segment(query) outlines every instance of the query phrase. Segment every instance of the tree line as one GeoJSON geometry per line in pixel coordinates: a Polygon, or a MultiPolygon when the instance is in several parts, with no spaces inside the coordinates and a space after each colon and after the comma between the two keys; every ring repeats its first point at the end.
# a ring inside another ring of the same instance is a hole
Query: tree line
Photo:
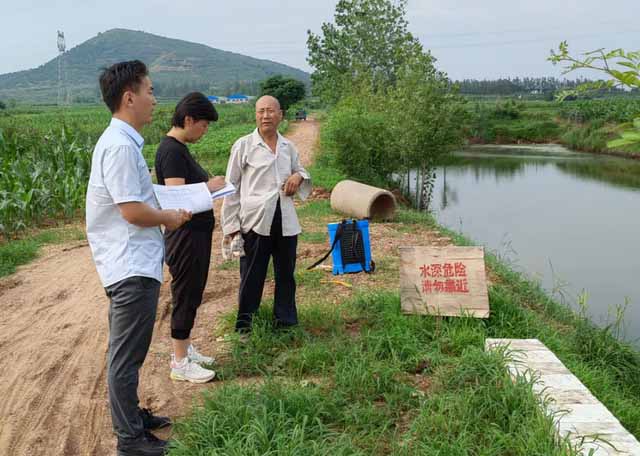
{"type": "Polygon", "coordinates": [[[517,77],[513,78],[502,78],[491,80],[465,79],[456,81],[456,85],[459,87],[460,93],[467,95],[515,95],[537,93],[554,93],[561,90],[572,89],[587,81],[586,79],[578,79],[574,80],[560,79],[553,77],[517,77]]]}

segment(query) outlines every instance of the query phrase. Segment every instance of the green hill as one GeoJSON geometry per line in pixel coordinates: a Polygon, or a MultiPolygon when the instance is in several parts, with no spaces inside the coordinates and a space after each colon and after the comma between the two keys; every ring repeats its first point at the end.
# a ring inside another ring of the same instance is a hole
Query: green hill
{"type": "MultiPolygon", "coordinates": [[[[112,29],[88,40],[66,52],[63,60],[71,101],[98,101],[100,97],[97,81],[101,68],[122,60],[140,59],[149,66],[158,97],[179,97],[191,90],[199,90],[209,94],[224,95],[237,91],[253,94],[258,90],[258,82],[274,74],[283,74],[309,83],[309,74],[298,69],[271,61],[258,59],[209,47],[204,45],[181,40],[168,38],[143,32],[120,29],[112,29]]],[[[0,100],[14,99],[22,103],[56,103],[58,93],[58,57],[34,69],[0,75],[0,100]]]]}

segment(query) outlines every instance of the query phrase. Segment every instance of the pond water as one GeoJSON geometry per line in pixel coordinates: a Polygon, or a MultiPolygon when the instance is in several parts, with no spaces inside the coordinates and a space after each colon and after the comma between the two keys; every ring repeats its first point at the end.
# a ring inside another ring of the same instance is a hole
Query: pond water
{"type": "Polygon", "coordinates": [[[615,320],[615,308],[626,306],[621,337],[638,344],[640,340],[640,161],[635,161],[574,152],[557,145],[532,146],[476,146],[456,154],[449,164],[438,169],[431,207],[439,223],[472,239],[541,283],[555,298],[576,308],[579,301],[586,301],[587,313],[594,322],[603,325],[615,320]]]}

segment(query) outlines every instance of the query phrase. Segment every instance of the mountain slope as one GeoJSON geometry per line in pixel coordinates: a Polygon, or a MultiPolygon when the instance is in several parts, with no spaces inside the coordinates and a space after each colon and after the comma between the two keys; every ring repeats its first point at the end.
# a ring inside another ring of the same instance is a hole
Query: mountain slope
{"type": "MultiPolygon", "coordinates": [[[[149,66],[154,85],[159,96],[180,96],[190,90],[199,90],[223,95],[232,91],[255,92],[258,82],[274,74],[283,74],[309,83],[309,75],[301,70],[271,61],[258,59],[186,41],[168,38],[143,32],[120,29],[112,29],[88,40],[65,53],[63,60],[67,84],[73,99],[84,101],[99,98],[97,79],[101,68],[118,61],[136,59],[142,60],[149,66]]],[[[34,69],[0,75],[0,99],[14,98],[22,102],[51,103],[56,101],[58,90],[58,57],[34,69]]]]}

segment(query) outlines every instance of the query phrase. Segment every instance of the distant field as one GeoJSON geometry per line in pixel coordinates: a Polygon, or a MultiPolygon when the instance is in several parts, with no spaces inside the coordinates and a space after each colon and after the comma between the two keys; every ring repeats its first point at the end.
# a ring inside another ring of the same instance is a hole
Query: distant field
{"type": "MultiPolygon", "coordinates": [[[[618,137],[622,128],[636,117],[640,116],[640,98],[624,97],[569,101],[561,103],[550,101],[526,100],[504,97],[502,98],[477,98],[469,99],[468,106],[469,115],[468,124],[468,136],[471,142],[480,143],[537,143],[554,142],[563,144],[573,149],[591,152],[611,152],[607,147],[607,142],[618,137]]],[[[637,147],[626,147],[616,152],[636,154],[640,153],[637,147]]]]}

